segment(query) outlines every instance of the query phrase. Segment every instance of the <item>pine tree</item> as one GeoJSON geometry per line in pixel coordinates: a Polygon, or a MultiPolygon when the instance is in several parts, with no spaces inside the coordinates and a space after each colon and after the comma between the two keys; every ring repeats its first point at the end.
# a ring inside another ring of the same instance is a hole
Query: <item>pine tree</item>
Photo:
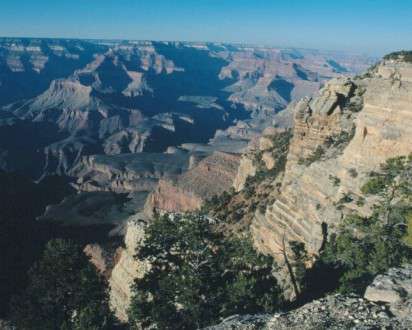
{"type": "Polygon", "coordinates": [[[371,216],[365,217],[355,214],[347,216],[339,233],[332,236],[326,246],[321,258],[322,262],[334,265],[341,269],[340,290],[344,292],[353,292],[362,293],[366,287],[377,274],[385,272],[391,267],[399,266],[404,262],[412,260],[412,250],[406,243],[405,237],[408,231],[409,216],[412,210],[412,156],[389,159],[378,171],[370,174],[370,179],[362,188],[363,194],[375,196],[377,200],[371,216]]]}
{"type": "Polygon", "coordinates": [[[103,279],[96,271],[80,247],[72,241],[57,239],[48,243],[41,259],[35,263],[29,272],[29,285],[21,295],[13,297],[11,305],[12,320],[19,329],[85,329],[89,330],[98,329],[111,329],[112,321],[112,316],[109,310],[107,289],[103,279]]]}
{"type": "Polygon", "coordinates": [[[136,258],[150,261],[151,269],[143,279],[137,280],[133,288],[134,294],[129,314],[131,323],[145,327],[153,325],[160,329],[191,329],[204,327],[234,313],[272,312],[279,304],[279,290],[276,280],[272,274],[274,265],[272,258],[259,255],[255,252],[248,240],[227,239],[220,233],[215,232],[212,224],[207,218],[197,215],[175,216],[166,215],[155,219],[146,231],[145,246],[138,251],[136,258]]]}

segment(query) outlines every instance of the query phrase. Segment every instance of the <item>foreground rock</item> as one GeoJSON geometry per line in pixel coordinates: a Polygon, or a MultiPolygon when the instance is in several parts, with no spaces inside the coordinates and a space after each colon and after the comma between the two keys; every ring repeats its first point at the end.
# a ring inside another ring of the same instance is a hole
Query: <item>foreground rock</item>
{"type": "Polygon", "coordinates": [[[272,315],[255,315],[233,316],[224,320],[221,324],[206,328],[209,330],[224,330],[235,329],[250,330],[259,329],[294,330],[303,329],[307,330],[330,329],[360,329],[364,330],[381,329],[409,329],[412,325],[408,320],[395,317],[387,307],[356,296],[331,295],[331,296],[314,301],[288,313],[280,313],[272,315]]]}
{"type": "Polygon", "coordinates": [[[401,268],[391,268],[387,273],[377,276],[371,285],[367,289],[365,293],[365,298],[371,301],[389,304],[388,305],[391,312],[398,317],[405,318],[409,321],[412,327],[412,265],[407,265],[401,268]]]}
{"type": "Polygon", "coordinates": [[[149,268],[150,267],[147,263],[136,261],[134,257],[138,249],[144,242],[144,229],[146,224],[136,216],[132,216],[129,220],[127,226],[125,240],[125,248],[120,248],[116,251],[115,264],[109,280],[110,290],[110,304],[112,309],[119,320],[126,322],[128,318],[127,313],[132,296],[131,286],[136,278],[142,278],[149,268]]]}
{"type": "Polygon", "coordinates": [[[88,256],[90,261],[103,276],[107,279],[109,279],[111,275],[111,272],[114,266],[114,262],[115,262],[114,258],[117,254],[115,252],[113,248],[108,248],[96,243],[92,243],[85,246],[84,253],[88,256]]]}

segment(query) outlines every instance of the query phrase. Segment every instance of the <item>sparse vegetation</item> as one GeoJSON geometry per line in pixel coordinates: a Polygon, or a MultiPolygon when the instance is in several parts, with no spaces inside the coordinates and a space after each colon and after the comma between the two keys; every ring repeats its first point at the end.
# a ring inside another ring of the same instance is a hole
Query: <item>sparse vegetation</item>
{"type": "Polygon", "coordinates": [[[338,202],[338,204],[344,204],[351,203],[353,200],[353,198],[351,194],[349,193],[345,193],[338,202]]]}
{"type": "Polygon", "coordinates": [[[361,196],[361,198],[360,196],[356,202],[356,205],[359,207],[363,207],[365,204],[365,198],[361,196]]]}
{"type": "Polygon", "coordinates": [[[281,171],[283,171],[286,161],[287,154],[289,149],[289,145],[292,134],[291,130],[286,130],[285,132],[279,133],[271,137],[271,141],[273,142],[273,148],[265,152],[270,152],[272,156],[275,161],[275,167],[270,170],[267,169],[265,164],[262,159],[263,153],[262,151],[256,151],[253,158],[254,164],[258,169],[257,174],[255,180],[263,181],[267,176],[275,176],[281,171]]]}
{"type": "Polygon", "coordinates": [[[405,236],[404,239],[405,244],[407,244],[411,249],[412,247],[412,211],[408,213],[407,213],[405,217],[406,219],[407,231],[405,236]]]}
{"type": "Polygon", "coordinates": [[[325,143],[327,147],[332,147],[336,148],[338,147],[341,149],[349,143],[353,137],[355,133],[356,127],[351,127],[353,128],[349,131],[343,131],[338,134],[328,137],[325,143]]]}
{"type": "Polygon", "coordinates": [[[358,175],[358,173],[355,168],[350,168],[349,171],[349,173],[352,178],[356,178],[358,175]]]}
{"type": "Polygon", "coordinates": [[[368,68],[364,74],[358,75],[353,78],[355,79],[359,79],[372,78],[377,71],[377,69],[379,65],[379,63],[375,63],[368,68]]]}
{"type": "Polygon", "coordinates": [[[216,195],[209,199],[205,201],[203,205],[202,210],[203,213],[207,213],[211,211],[211,210],[215,210],[218,211],[222,209],[229,203],[231,199],[235,194],[233,187],[231,190],[227,192],[227,191],[223,192],[220,196],[216,196],[216,195]]]}
{"type": "Polygon", "coordinates": [[[266,212],[267,205],[263,203],[261,203],[260,205],[259,203],[259,208],[258,208],[260,213],[263,214],[266,212]]]}
{"type": "Polygon", "coordinates": [[[330,175],[329,178],[333,185],[333,186],[337,187],[339,186],[341,181],[339,177],[330,175]]]}
{"type": "Polygon", "coordinates": [[[382,166],[380,172],[372,173],[370,179],[364,186],[362,190],[365,194],[379,196],[379,201],[374,207],[373,215],[366,217],[356,214],[347,216],[342,227],[338,233],[331,235],[321,256],[321,262],[338,269],[340,273],[339,282],[339,290],[343,292],[352,292],[363,293],[364,289],[377,274],[385,272],[388,268],[401,265],[405,261],[412,261],[412,251],[408,243],[410,239],[410,216],[412,209],[412,156],[390,159],[382,166]]]}
{"type": "Polygon", "coordinates": [[[385,57],[384,55],[384,60],[403,60],[401,61],[412,63],[412,51],[408,51],[402,50],[403,51],[399,51],[388,54],[385,57]]]}
{"type": "Polygon", "coordinates": [[[305,158],[302,158],[298,160],[298,164],[308,166],[317,161],[321,160],[323,155],[325,154],[325,151],[322,146],[318,146],[312,154],[308,157],[304,159],[305,158]]]}
{"type": "Polygon", "coordinates": [[[233,190],[226,192],[219,196],[215,196],[204,203],[201,212],[223,220],[227,223],[231,224],[243,222],[247,227],[256,209],[263,214],[268,204],[275,201],[269,194],[274,190],[273,181],[284,171],[290,140],[292,136],[290,129],[271,137],[273,144],[273,148],[266,152],[271,152],[275,165],[272,169],[268,170],[262,159],[262,151],[255,152],[252,159],[257,169],[256,174],[247,178],[243,188],[239,193],[233,190]]]}

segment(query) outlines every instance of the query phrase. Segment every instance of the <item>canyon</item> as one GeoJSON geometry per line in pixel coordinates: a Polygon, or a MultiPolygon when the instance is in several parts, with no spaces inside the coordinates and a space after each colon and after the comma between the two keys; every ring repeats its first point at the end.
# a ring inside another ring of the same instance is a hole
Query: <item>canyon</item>
{"type": "MultiPolygon", "coordinates": [[[[385,58],[376,64],[374,58],[349,53],[216,43],[0,38],[0,169],[4,175],[24,176],[35,187],[50,184],[57,176],[61,193],[41,204],[44,209],[33,212],[33,223],[91,232],[84,251],[109,283],[111,307],[119,320],[126,322],[132,294],[131,285],[150,270],[150,264],[135,258],[136,252],[144,245],[145,229],[155,214],[201,212],[221,230],[228,234],[249,235],[257,251],[274,257],[281,269],[286,267],[285,258],[292,253],[288,242],[301,242],[308,253],[311,266],[330,235],[337,232],[344,218],[354,212],[367,216],[371,214],[375,200],[361,197],[361,189],[370,174],[389,158],[412,153],[412,65],[400,55],[385,58]],[[104,240],[92,233],[97,228],[102,229],[104,240]],[[219,200],[225,200],[224,206],[215,207],[219,200]]],[[[233,317],[210,329],[223,329],[243,325],[248,329],[260,328],[255,322],[272,328],[280,322],[296,326],[302,318],[309,324],[320,324],[319,305],[325,305],[325,310],[336,311],[338,305],[344,305],[346,316],[354,305],[365,310],[366,316],[361,313],[356,317],[368,319],[376,316],[378,325],[386,324],[391,314],[379,315],[379,283],[370,288],[365,300],[337,295],[316,300],[290,314],[243,316],[233,317]]],[[[294,300],[290,285],[280,271],[279,280],[284,286],[286,298],[294,300]]],[[[405,325],[404,309],[396,324],[405,325]]],[[[337,324],[343,319],[338,312],[331,320],[337,324]]],[[[394,270],[387,276],[393,276],[404,271],[394,270]]]]}
{"type": "MultiPolygon", "coordinates": [[[[115,218],[124,219],[129,211],[124,212],[112,211],[114,215],[101,220],[92,220],[101,217],[92,211],[105,200],[117,204],[122,209],[138,211],[150,210],[150,203],[162,198],[155,192],[159,179],[162,192],[179,190],[185,204],[185,194],[191,194],[184,181],[197,185],[195,176],[203,176],[208,160],[230,158],[234,166],[236,157],[230,154],[241,154],[248,146],[267,126],[282,125],[291,119],[281,112],[290,102],[312,94],[328,79],[341,75],[352,75],[364,70],[375,60],[371,57],[339,52],[214,43],[46,39],[24,38],[0,38],[0,168],[8,172],[16,172],[40,181],[49,176],[57,175],[69,178],[78,194],[50,207],[43,218],[67,223],[66,211],[70,208],[79,209],[70,213],[74,223],[116,222],[115,218]],[[205,160],[184,177],[177,178],[205,158],[205,160]],[[113,194],[129,195],[126,201],[117,199],[113,194]],[[94,215],[85,217],[79,213],[85,207],[85,213],[94,215]]],[[[218,188],[193,194],[191,204],[199,206],[205,199],[230,187],[233,174],[231,170],[218,188]]]]}

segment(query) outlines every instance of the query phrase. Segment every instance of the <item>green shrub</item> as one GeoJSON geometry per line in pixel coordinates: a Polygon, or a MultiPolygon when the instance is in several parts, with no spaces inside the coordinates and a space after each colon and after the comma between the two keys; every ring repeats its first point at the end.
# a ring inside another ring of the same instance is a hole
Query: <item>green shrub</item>
{"type": "Polygon", "coordinates": [[[321,147],[323,146],[318,146],[309,157],[305,158],[301,158],[298,160],[298,164],[300,165],[304,165],[308,166],[313,163],[320,160],[325,153],[325,150],[321,147]]]}
{"type": "Polygon", "coordinates": [[[356,200],[356,205],[360,207],[364,206],[365,204],[365,198],[363,197],[359,197],[357,201],[356,200]]]}
{"type": "Polygon", "coordinates": [[[380,177],[377,177],[370,179],[366,184],[362,186],[361,191],[363,194],[368,195],[368,194],[375,195],[379,193],[381,191],[386,188],[385,181],[380,177]]]}
{"type": "Polygon", "coordinates": [[[49,242],[41,258],[32,268],[29,273],[29,285],[21,295],[13,297],[11,305],[11,319],[18,329],[37,329],[41,330],[68,329],[83,329],[87,330],[98,329],[113,329],[113,318],[109,308],[107,287],[103,278],[99,275],[84,253],[81,247],[70,241],[57,239],[49,242]]]}
{"type": "Polygon", "coordinates": [[[350,193],[345,193],[342,198],[338,201],[338,204],[344,204],[351,203],[353,200],[353,198],[350,193]]]}
{"type": "MultiPolygon", "coordinates": [[[[410,232],[412,208],[412,156],[390,159],[382,165],[379,171],[370,175],[370,180],[363,186],[362,191],[366,194],[379,196],[377,204],[373,207],[373,214],[367,218],[356,214],[347,216],[339,232],[331,236],[325,246],[321,256],[320,262],[340,270],[339,290],[343,292],[355,292],[361,294],[376,275],[385,272],[391,267],[400,266],[403,262],[412,262],[412,249],[408,245],[410,232]]],[[[358,203],[363,200],[359,198],[358,203]]]]}
{"type": "Polygon", "coordinates": [[[356,178],[358,175],[358,174],[355,168],[350,168],[349,171],[349,173],[352,178],[356,178]]]}
{"type": "Polygon", "coordinates": [[[177,216],[173,217],[167,215],[154,219],[146,231],[146,245],[137,253],[136,258],[149,261],[152,267],[142,280],[137,280],[133,288],[134,295],[129,314],[132,326],[142,325],[144,329],[152,326],[162,329],[195,329],[204,327],[232,314],[246,314],[274,312],[280,304],[280,290],[272,273],[275,266],[272,258],[258,254],[253,249],[251,242],[247,239],[225,238],[221,233],[215,232],[212,226],[206,218],[197,215],[177,216]]]}
{"type": "Polygon", "coordinates": [[[407,213],[406,217],[407,231],[405,236],[404,239],[405,244],[407,244],[411,249],[412,247],[412,211],[408,213],[407,213]]]}
{"type": "Polygon", "coordinates": [[[352,139],[355,133],[356,129],[357,128],[353,126],[351,130],[349,131],[343,131],[338,134],[330,136],[326,139],[325,143],[327,147],[337,147],[341,148],[349,143],[352,139]]]}
{"type": "Polygon", "coordinates": [[[341,181],[340,178],[339,178],[336,176],[329,175],[329,180],[331,180],[331,181],[333,185],[333,186],[337,187],[339,186],[341,181]]]}

